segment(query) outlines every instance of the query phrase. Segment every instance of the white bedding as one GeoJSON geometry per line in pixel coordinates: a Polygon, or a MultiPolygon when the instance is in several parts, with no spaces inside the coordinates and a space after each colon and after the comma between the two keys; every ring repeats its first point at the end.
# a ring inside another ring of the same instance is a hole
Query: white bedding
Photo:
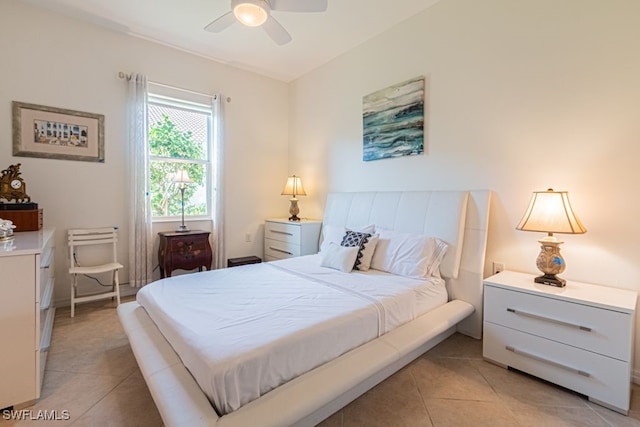
{"type": "Polygon", "coordinates": [[[416,280],[377,271],[344,273],[320,266],[319,254],[284,260],[173,277],[152,283],[138,292],[137,300],[142,305],[189,370],[218,412],[222,414],[231,412],[293,378],[377,337],[448,301],[443,279],[416,280]]]}

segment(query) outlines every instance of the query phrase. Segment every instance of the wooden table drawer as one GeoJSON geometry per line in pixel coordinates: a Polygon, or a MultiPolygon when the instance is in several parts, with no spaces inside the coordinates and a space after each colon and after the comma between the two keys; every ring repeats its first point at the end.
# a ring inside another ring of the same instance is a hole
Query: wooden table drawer
{"type": "Polygon", "coordinates": [[[265,257],[275,258],[278,259],[282,259],[300,256],[300,246],[293,244],[276,240],[269,239],[265,239],[265,257]]]}
{"type": "Polygon", "coordinates": [[[193,237],[188,237],[176,239],[172,239],[170,244],[172,253],[175,255],[186,256],[193,256],[198,254],[198,253],[207,249],[207,237],[203,236],[191,236],[193,237]]]}
{"type": "Polygon", "coordinates": [[[626,413],[630,405],[629,363],[584,350],[505,327],[484,322],[483,353],[484,357],[497,363],[515,368],[587,395],[592,400],[626,413]]]}
{"type": "Polygon", "coordinates": [[[186,232],[159,232],[160,240],[158,251],[158,259],[160,270],[160,278],[171,277],[172,271],[179,269],[188,270],[192,270],[198,268],[201,272],[202,268],[210,269],[212,262],[212,250],[209,241],[209,231],[193,230],[186,232]]]}
{"type": "Polygon", "coordinates": [[[300,226],[292,224],[279,223],[275,222],[265,222],[265,239],[275,240],[276,241],[287,242],[299,245],[301,240],[301,234],[300,226]]]}
{"type": "Polygon", "coordinates": [[[632,332],[632,316],[625,313],[569,302],[491,286],[485,286],[485,321],[525,332],[622,360],[627,362],[631,353],[630,342],[627,338],[632,332]]]}

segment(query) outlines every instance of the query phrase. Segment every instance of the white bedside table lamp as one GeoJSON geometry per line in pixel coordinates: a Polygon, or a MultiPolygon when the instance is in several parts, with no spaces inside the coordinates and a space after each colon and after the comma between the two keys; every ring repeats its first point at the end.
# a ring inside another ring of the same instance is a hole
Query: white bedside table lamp
{"type": "Polygon", "coordinates": [[[561,255],[559,245],[563,243],[556,238],[552,233],[579,234],[585,233],[586,229],[575,215],[569,202],[568,192],[550,190],[534,192],[527,210],[516,229],[525,231],[546,232],[547,236],[539,240],[541,247],[541,251],[536,260],[536,265],[543,275],[535,278],[534,282],[561,287],[565,286],[566,281],[556,276],[564,271],[566,266],[564,260],[561,255]]]}
{"type": "Polygon", "coordinates": [[[172,181],[179,184],[179,188],[181,193],[181,210],[182,214],[181,219],[181,225],[177,228],[176,232],[186,232],[190,231],[185,224],[184,219],[184,194],[185,188],[187,183],[193,183],[193,180],[189,176],[186,170],[183,169],[173,174],[172,181]]]}
{"type": "Polygon", "coordinates": [[[289,213],[291,214],[288,221],[300,221],[300,218],[297,216],[299,212],[297,195],[306,196],[306,193],[302,185],[301,178],[294,175],[288,177],[285,187],[280,195],[291,195],[289,213]]]}

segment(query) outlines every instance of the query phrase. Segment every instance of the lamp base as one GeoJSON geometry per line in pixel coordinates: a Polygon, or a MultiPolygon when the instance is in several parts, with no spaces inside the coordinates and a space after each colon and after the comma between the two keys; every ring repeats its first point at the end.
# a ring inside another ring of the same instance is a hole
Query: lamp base
{"type": "Polygon", "coordinates": [[[552,234],[542,239],[538,240],[541,245],[541,250],[536,260],[537,268],[544,274],[535,278],[533,282],[559,287],[565,287],[566,281],[556,276],[557,274],[561,274],[566,268],[565,262],[560,252],[560,246],[563,242],[559,241],[552,234]]]}
{"type": "Polygon", "coordinates": [[[566,280],[558,277],[552,274],[544,274],[539,276],[534,279],[534,282],[547,285],[559,287],[566,287],[566,280]]]}
{"type": "Polygon", "coordinates": [[[288,219],[295,222],[300,221],[300,219],[297,215],[299,212],[298,201],[299,200],[294,197],[290,199],[290,207],[289,212],[291,215],[288,219]]]}
{"type": "Polygon", "coordinates": [[[185,225],[183,224],[177,227],[176,232],[188,232],[191,230],[185,225]]]}

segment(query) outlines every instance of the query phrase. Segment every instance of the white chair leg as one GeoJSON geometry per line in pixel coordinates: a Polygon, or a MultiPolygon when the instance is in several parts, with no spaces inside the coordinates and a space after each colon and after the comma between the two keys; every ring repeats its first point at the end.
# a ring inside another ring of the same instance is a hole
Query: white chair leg
{"type": "Polygon", "coordinates": [[[77,277],[74,273],[71,283],[71,318],[74,318],[75,310],[75,294],[77,283],[77,277]]]}
{"type": "Polygon", "coordinates": [[[117,306],[120,305],[120,300],[119,283],[118,270],[115,270],[114,273],[114,282],[116,297],[116,302],[117,306]]]}

